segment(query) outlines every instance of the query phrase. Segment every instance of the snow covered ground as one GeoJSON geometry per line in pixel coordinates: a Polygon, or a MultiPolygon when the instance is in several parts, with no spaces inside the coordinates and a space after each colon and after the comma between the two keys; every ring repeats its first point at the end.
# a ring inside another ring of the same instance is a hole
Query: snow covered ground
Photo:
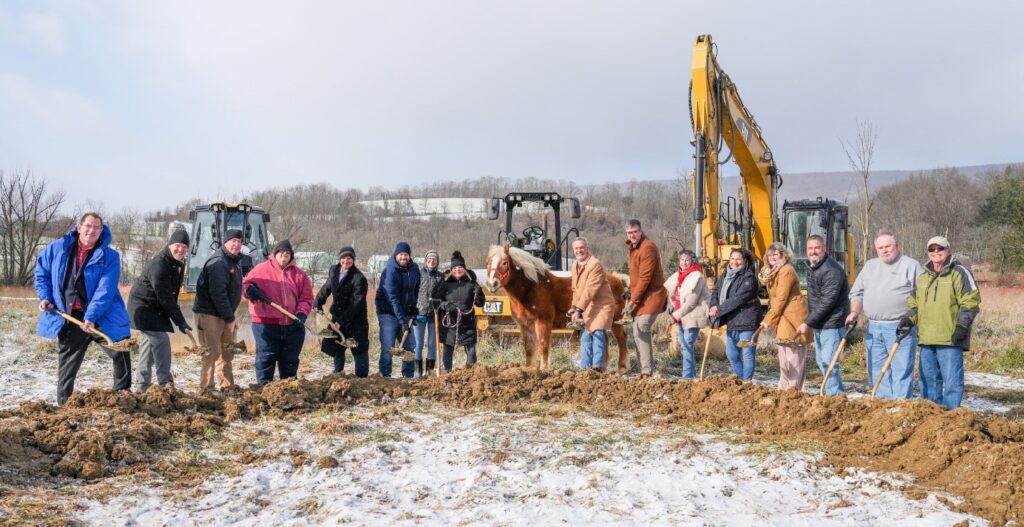
{"type": "MultiPolygon", "coordinates": [[[[253,453],[284,457],[250,467],[238,475],[213,477],[190,492],[155,486],[137,488],[127,482],[108,501],[86,500],[77,520],[96,525],[172,525],[335,525],[345,523],[379,525],[581,525],[629,524],[638,525],[949,525],[967,519],[973,525],[984,525],[983,520],[950,511],[933,495],[922,501],[911,500],[897,490],[906,483],[896,477],[858,472],[839,475],[817,467],[814,455],[755,449],[724,436],[636,423],[622,418],[595,418],[579,414],[557,417],[487,412],[457,412],[418,402],[395,403],[403,407],[391,414],[369,405],[305,420],[299,432],[294,423],[263,421],[259,433],[264,439],[253,453]],[[334,456],[339,466],[321,468],[317,461],[322,456],[334,456]],[[293,462],[296,451],[305,458],[300,464],[293,462]]],[[[243,425],[227,431],[220,445],[249,440],[243,425]]],[[[214,459],[227,455],[211,448],[201,454],[214,459]]]]}

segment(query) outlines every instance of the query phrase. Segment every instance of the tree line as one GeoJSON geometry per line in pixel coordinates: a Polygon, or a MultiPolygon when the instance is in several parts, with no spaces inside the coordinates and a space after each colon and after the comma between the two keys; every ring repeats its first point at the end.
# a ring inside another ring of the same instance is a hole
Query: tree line
{"type": "MultiPolygon", "coordinates": [[[[427,219],[372,214],[361,201],[454,197],[490,198],[516,191],[554,192],[579,198],[583,207],[581,219],[570,220],[567,207],[563,211],[563,232],[574,226],[587,238],[595,255],[611,270],[625,271],[627,258],[623,232],[626,219],[640,218],[649,237],[661,247],[665,269],[673,269],[679,250],[693,247],[692,195],[688,174],[671,180],[582,185],[573,182],[488,177],[458,182],[434,182],[397,188],[341,189],[325,183],[263,189],[232,197],[229,201],[243,201],[265,208],[271,215],[270,231],[277,240],[289,238],[297,251],[322,251],[333,255],[343,245],[355,246],[360,264],[373,254],[390,254],[398,240],[410,241],[416,257],[434,248],[445,261],[454,249],[461,250],[472,267],[483,267],[488,246],[500,242],[504,222],[477,218],[452,218],[436,216],[427,219]]],[[[978,177],[965,176],[953,167],[915,173],[908,179],[864,193],[850,206],[853,211],[864,210],[864,200],[871,200],[866,230],[863,214],[851,214],[856,247],[869,243],[878,227],[893,230],[908,255],[924,259],[924,241],[937,234],[948,236],[957,254],[971,262],[989,262],[1012,271],[1024,269],[1024,166],[1016,165],[978,177]]],[[[201,201],[197,198],[157,211],[120,210],[108,212],[101,203],[67,204],[64,192],[50,187],[44,178],[27,172],[0,173],[0,283],[7,285],[30,285],[37,252],[46,241],[64,235],[80,214],[90,209],[101,213],[113,234],[113,246],[123,254],[122,282],[129,283],[141,270],[146,260],[162,248],[168,221],[187,221],[190,209],[201,201]]],[[[512,225],[517,234],[530,225],[545,226],[543,212],[518,210],[512,225]]]]}

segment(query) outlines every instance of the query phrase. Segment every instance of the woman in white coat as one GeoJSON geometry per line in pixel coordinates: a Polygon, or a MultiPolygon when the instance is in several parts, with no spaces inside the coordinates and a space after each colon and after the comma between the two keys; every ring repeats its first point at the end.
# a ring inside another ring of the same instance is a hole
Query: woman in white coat
{"type": "Polygon", "coordinates": [[[700,329],[708,326],[708,307],[710,292],[700,267],[696,262],[696,254],[689,250],[683,250],[679,256],[678,272],[671,274],[664,285],[668,292],[671,305],[670,319],[672,323],[678,325],[682,364],[682,378],[687,379],[696,379],[695,345],[700,329]]]}

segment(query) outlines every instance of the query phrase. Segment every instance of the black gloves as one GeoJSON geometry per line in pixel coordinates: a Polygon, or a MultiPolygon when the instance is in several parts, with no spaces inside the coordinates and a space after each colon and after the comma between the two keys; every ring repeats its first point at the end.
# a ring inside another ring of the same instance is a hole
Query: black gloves
{"type": "Polygon", "coordinates": [[[631,294],[630,290],[626,289],[623,293],[622,292],[621,299],[626,301],[628,302],[631,298],[631,294]]]}
{"type": "Polygon", "coordinates": [[[407,308],[407,316],[412,317],[416,317],[419,313],[419,309],[415,306],[411,306],[407,308]]]}
{"type": "Polygon", "coordinates": [[[951,344],[962,349],[966,349],[969,343],[970,329],[967,327],[957,324],[951,337],[951,344]]]}
{"type": "Polygon", "coordinates": [[[177,324],[180,333],[185,333],[192,330],[192,327],[184,320],[181,321],[181,322],[177,324]]]}
{"type": "Polygon", "coordinates": [[[897,337],[904,338],[909,335],[914,326],[914,324],[909,317],[904,317],[900,319],[900,320],[896,330],[897,337]]]}
{"type": "Polygon", "coordinates": [[[295,314],[297,319],[295,322],[299,325],[304,325],[307,319],[307,315],[304,313],[299,313],[295,314]]]}
{"type": "Polygon", "coordinates": [[[263,293],[255,284],[250,284],[246,290],[246,295],[249,300],[269,304],[270,300],[263,293]]]}
{"type": "Polygon", "coordinates": [[[451,312],[457,310],[457,306],[454,302],[445,300],[440,305],[440,310],[447,312],[451,312]]]}

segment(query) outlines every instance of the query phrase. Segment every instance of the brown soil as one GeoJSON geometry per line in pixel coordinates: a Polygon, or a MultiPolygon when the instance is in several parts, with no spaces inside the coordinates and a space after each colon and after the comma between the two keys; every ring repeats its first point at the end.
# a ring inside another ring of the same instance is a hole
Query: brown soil
{"type": "MultiPolygon", "coordinates": [[[[96,389],[74,395],[63,409],[36,402],[23,404],[19,409],[0,411],[0,464],[18,469],[0,474],[0,481],[13,482],[9,473],[38,477],[49,474],[94,479],[155,459],[153,448],[178,433],[202,440],[207,429],[218,429],[233,420],[291,413],[405,396],[422,397],[461,408],[483,406],[509,412],[531,402],[578,405],[594,411],[653,415],[675,425],[697,424],[742,429],[752,440],[807,440],[824,447],[824,463],[838,468],[853,467],[911,473],[920,485],[941,489],[966,499],[959,508],[999,523],[1024,520],[1024,428],[1002,417],[982,417],[966,409],[946,411],[929,402],[848,400],[840,397],[816,397],[793,391],[783,392],[731,378],[711,378],[698,382],[630,379],[591,372],[543,372],[517,367],[504,368],[479,366],[443,377],[412,381],[332,375],[316,380],[293,379],[229,393],[190,393],[155,386],[144,394],[117,393],[96,389]]],[[[332,460],[318,459],[319,466],[329,466],[332,460]]]]}

